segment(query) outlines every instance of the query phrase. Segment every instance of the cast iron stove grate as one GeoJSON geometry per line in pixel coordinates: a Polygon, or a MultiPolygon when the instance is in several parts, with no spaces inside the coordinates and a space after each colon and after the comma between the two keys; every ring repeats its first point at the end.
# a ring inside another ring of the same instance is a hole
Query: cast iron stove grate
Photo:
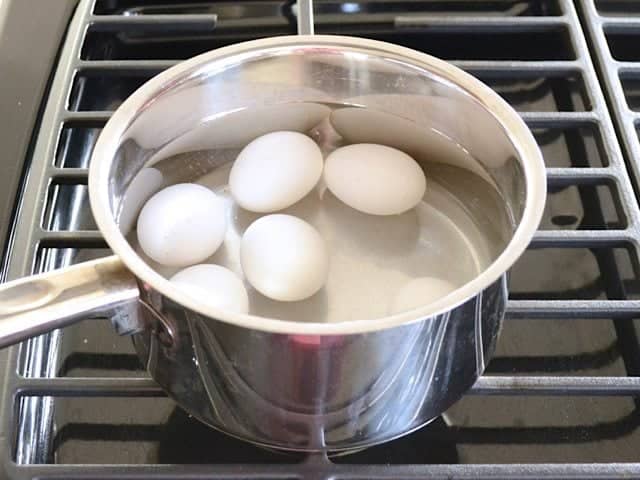
{"type": "MultiPolygon", "coordinates": [[[[494,360],[473,390],[441,418],[410,436],[351,455],[332,459],[321,456],[288,456],[255,448],[204,427],[178,409],[146,375],[127,338],[116,338],[107,321],[89,320],[9,349],[0,420],[3,472],[11,478],[345,478],[528,478],[640,476],[640,417],[636,398],[640,393],[640,354],[638,345],[640,212],[573,3],[569,1],[316,1],[316,32],[358,35],[395,42],[448,59],[487,82],[520,111],[540,142],[548,169],[549,195],[544,220],[529,250],[511,271],[509,312],[494,360]]],[[[113,110],[145,80],[182,59],[224,45],[261,36],[295,33],[295,8],[288,2],[242,2],[81,0],[70,25],[43,114],[23,194],[8,265],[9,278],[46,270],[109,254],[88,210],[87,166],[96,137],[113,110]]]]}
{"type": "Polygon", "coordinates": [[[640,185],[640,56],[637,47],[640,36],[640,3],[627,0],[604,1],[600,0],[581,0],[579,5],[587,26],[586,30],[592,45],[597,67],[601,76],[616,128],[619,134],[637,192],[640,185]]]}

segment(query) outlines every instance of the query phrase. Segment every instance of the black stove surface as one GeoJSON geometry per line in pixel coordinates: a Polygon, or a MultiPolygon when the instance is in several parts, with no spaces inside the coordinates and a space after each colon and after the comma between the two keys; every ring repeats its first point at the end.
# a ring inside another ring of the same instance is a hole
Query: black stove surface
{"type": "MultiPolygon", "coordinates": [[[[512,476],[529,472],[535,479],[558,472],[515,467],[511,470],[427,470],[425,465],[578,464],[608,464],[640,461],[640,386],[632,379],[640,374],[639,312],[638,208],[629,178],[573,3],[569,1],[316,1],[317,32],[357,35],[398,43],[453,61],[490,85],[523,114],[540,145],[549,171],[549,196],[539,235],[509,275],[511,306],[494,357],[481,384],[430,425],[400,439],[348,455],[321,460],[319,479],[333,475],[388,478],[467,475],[512,476]],[[413,468],[393,470],[395,465],[413,468]]],[[[48,474],[49,470],[27,470],[34,464],[85,465],[85,470],[56,470],[50,475],[93,473],[108,479],[121,473],[188,475],[187,469],[127,471],[123,464],[204,464],[211,476],[221,472],[237,478],[278,478],[305,472],[313,458],[263,450],[203,426],[154,388],[120,387],[148,378],[128,338],[115,336],[108,320],[85,321],[23,345],[9,362],[7,395],[25,383],[28,396],[21,395],[13,416],[2,420],[16,433],[11,443],[13,472],[48,474]]],[[[110,254],[97,233],[87,205],[86,170],[94,142],[110,111],[155,73],[177,61],[223,45],[263,36],[295,33],[295,9],[290,2],[262,1],[239,2],[98,0],[88,21],[91,2],[80,2],[74,22],[89,25],[69,63],[75,73],[59,70],[60,85],[69,87],[68,104],[49,98],[52,122],[58,122],[60,137],[40,150],[51,158],[32,162],[46,165],[41,232],[31,244],[12,246],[14,276],[24,264],[40,271],[110,254]],[[215,15],[215,28],[188,28],[172,16],[163,29],[127,24],[127,17],[186,14],[215,15]]],[[[19,219],[34,223],[39,215],[24,208],[19,219]]],[[[579,469],[566,471],[585,478],[588,472],[579,469]]]]}

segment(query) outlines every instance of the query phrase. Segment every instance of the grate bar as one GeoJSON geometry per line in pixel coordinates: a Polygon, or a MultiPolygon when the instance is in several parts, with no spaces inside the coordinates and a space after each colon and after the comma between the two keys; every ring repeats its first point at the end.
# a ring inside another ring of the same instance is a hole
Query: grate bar
{"type": "Polygon", "coordinates": [[[81,231],[56,231],[40,230],[39,240],[40,246],[52,248],[58,247],[63,248],[72,246],[90,248],[106,248],[106,243],[100,232],[87,230],[81,231]]]}
{"type": "Polygon", "coordinates": [[[589,183],[601,180],[611,181],[615,182],[618,178],[614,171],[607,167],[590,167],[586,168],[576,167],[560,167],[556,168],[547,168],[547,176],[550,183],[589,183]]]}
{"type": "Polygon", "coordinates": [[[62,396],[85,397],[162,397],[167,396],[152,378],[95,378],[65,377],[63,378],[24,378],[17,384],[16,393],[23,396],[62,396]]]}
{"type": "Polygon", "coordinates": [[[216,14],[189,14],[169,15],[158,14],[156,15],[92,15],[87,20],[93,30],[102,31],[120,31],[128,29],[138,29],[143,28],[147,29],[172,30],[184,30],[190,32],[194,32],[203,31],[207,32],[213,30],[217,24],[218,18],[216,14]]]}
{"type": "MultiPolygon", "coordinates": [[[[565,395],[569,394],[582,396],[605,395],[619,396],[640,395],[640,377],[568,377],[546,376],[482,376],[470,391],[476,395],[565,395]]],[[[16,394],[22,396],[58,396],[81,397],[164,397],[166,393],[150,378],[94,378],[67,377],[63,378],[24,378],[16,385],[16,394]]]]}
{"type": "Polygon", "coordinates": [[[43,234],[41,238],[44,241],[58,242],[73,241],[102,241],[103,238],[99,231],[87,230],[77,230],[75,231],[63,231],[55,232],[43,231],[43,234]]]}
{"type": "Polygon", "coordinates": [[[102,125],[107,122],[113,113],[112,111],[65,111],[62,115],[62,121],[67,122],[88,123],[102,125]]]}
{"type": "Polygon", "coordinates": [[[632,316],[640,316],[640,300],[509,300],[507,311],[510,318],[577,318],[582,319],[586,318],[597,319],[628,318],[632,316]]]}
{"type": "Polygon", "coordinates": [[[215,474],[212,474],[211,466],[185,465],[128,465],[125,470],[120,466],[98,465],[11,465],[13,472],[20,472],[24,477],[55,480],[76,480],[114,478],[125,480],[146,480],[152,478],[183,480],[212,479],[216,478],[252,480],[299,479],[306,478],[316,480],[328,479],[337,480],[392,479],[396,480],[413,479],[532,479],[600,479],[616,477],[633,478],[640,476],[640,463],[540,464],[503,464],[453,465],[340,465],[331,463],[325,458],[320,458],[302,465],[253,465],[251,471],[260,473],[249,474],[245,465],[215,465],[215,474]]]}
{"type": "Polygon", "coordinates": [[[59,183],[81,183],[86,184],[88,177],[88,168],[52,168],[51,177],[52,175],[53,180],[59,183]]]}
{"type": "MultiPolygon", "coordinates": [[[[121,466],[99,465],[19,465],[12,464],[13,471],[28,478],[34,478],[56,480],[95,480],[107,478],[117,478],[123,480],[147,480],[151,478],[183,480],[198,480],[222,478],[230,480],[259,480],[304,479],[296,465],[269,465],[262,469],[263,473],[256,475],[248,475],[246,466],[240,464],[216,466],[216,471],[213,475],[210,466],[182,465],[127,465],[126,470],[121,466]]],[[[319,480],[324,477],[314,477],[319,480]]]]}
{"type": "Polygon", "coordinates": [[[148,71],[152,74],[157,71],[161,71],[176,65],[182,61],[178,60],[81,60],[77,62],[77,69],[84,71],[95,71],[99,72],[104,71],[119,71],[130,72],[148,71]]]}
{"type": "Polygon", "coordinates": [[[608,396],[617,396],[640,395],[640,377],[585,377],[531,376],[482,376],[471,389],[471,393],[485,395],[564,395],[597,396],[603,395],[608,396]]]}
{"type": "Polygon", "coordinates": [[[625,230],[542,230],[536,232],[531,243],[531,247],[596,247],[604,245],[610,246],[627,244],[634,241],[634,237],[625,230]]]}
{"type": "MultiPolygon", "coordinates": [[[[603,20],[605,24],[604,26],[606,32],[637,32],[637,29],[640,28],[640,18],[635,18],[632,16],[625,17],[623,16],[619,17],[615,16],[605,16],[598,14],[596,11],[595,14],[603,20]]],[[[593,0],[585,0],[588,2],[593,0]]]]}
{"type": "Polygon", "coordinates": [[[557,126],[557,124],[562,123],[569,125],[588,122],[596,123],[598,120],[598,114],[592,111],[576,112],[546,112],[536,111],[534,112],[519,112],[520,115],[527,124],[531,127],[536,127],[557,126]]]}
{"type": "Polygon", "coordinates": [[[572,73],[577,73],[581,71],[580,61],[570,60],[542,61],[512,60],[455,60],[450,62],[458,67],[468,71],[475,71],[485,73],[489,73],[493,72],[498,73],[535,73],[539,75],[554,75],[572,73]]]}
{"type": "MultiPolygon", "coordinates": [[[[618,68],[619,73],[636,73],[634,74],[640,73],[640,62],[626,61],[615,60],[611,59],[611,64],[618,68]]],[[[640,26],[639,28],[638,30],[640,30],[640,26]]]]}
{"type": "Polygon", "coordinates": [[[394,27],[401,29],[409,29],[429,27],[456,27],[463,28],[467,31],[485,31],[494,32],[498,29],[504,30],[507,29],[512,32],[529,31],[532,29],[547,28],[555,28],[567,25],[567,21],[565,16],[542,17],[517,17],[517,19],[505,17],[477,16],[478,17],[460,16],[451,17],[447,18],[430,15],[399,15],[394,18],[394,27]]]}
{"type": "MultiPolygon", "coordinates": [[[[222,35],[229,34],[234,35],[241,32],[247,34],[253,38],[257,38],[262,35],[256,35],[256,31],[259,32],[263,29],[278,27],[278,32],[296,34],[295,24],[287,18],[277,17],[262,17],[251,19],[228,19],[220,20],[216,26],[215,33],[222,35]]],[[[316,20],[315,25],[317,26],[324,23],[316,20]]],[[[262,36],[267,33],[265,32],[262,36]]]]}

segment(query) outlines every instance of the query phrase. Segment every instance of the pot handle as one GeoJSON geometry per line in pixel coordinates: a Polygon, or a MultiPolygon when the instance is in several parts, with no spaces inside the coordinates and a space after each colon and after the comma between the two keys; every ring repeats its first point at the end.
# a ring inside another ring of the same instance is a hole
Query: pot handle
{"type": "Polygon", "coordinates": [[[17,280],[0,285],[0,348],[5,347],[89,317],[107,316],[116,311],[122,315],[136,315],[139,291],[136,279],[125,267],[117,256],[112,256],[17,280]]]}

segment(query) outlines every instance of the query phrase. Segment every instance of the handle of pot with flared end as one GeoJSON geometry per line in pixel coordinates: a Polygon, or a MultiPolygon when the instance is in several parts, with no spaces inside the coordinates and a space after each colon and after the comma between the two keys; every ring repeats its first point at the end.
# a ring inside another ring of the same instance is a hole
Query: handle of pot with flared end
{"type": "Polygon", "coordinates": [[[300,35],[314,35],[314,23],[313,4],[313,0],[297,0],[297,33],[300,35]]]}
{"type": "Polygon", "coordinates": [[[70,267],[16,280],[0,285],[0,348],[8,346],[49,331],[66,326],[82,319],[99,316],[110,315],[113,311],[126,312],[128,307],[134,307],[137,303],[139,291],[136,279],[124,266],[117,256],[83,263],[70,267]]]}

